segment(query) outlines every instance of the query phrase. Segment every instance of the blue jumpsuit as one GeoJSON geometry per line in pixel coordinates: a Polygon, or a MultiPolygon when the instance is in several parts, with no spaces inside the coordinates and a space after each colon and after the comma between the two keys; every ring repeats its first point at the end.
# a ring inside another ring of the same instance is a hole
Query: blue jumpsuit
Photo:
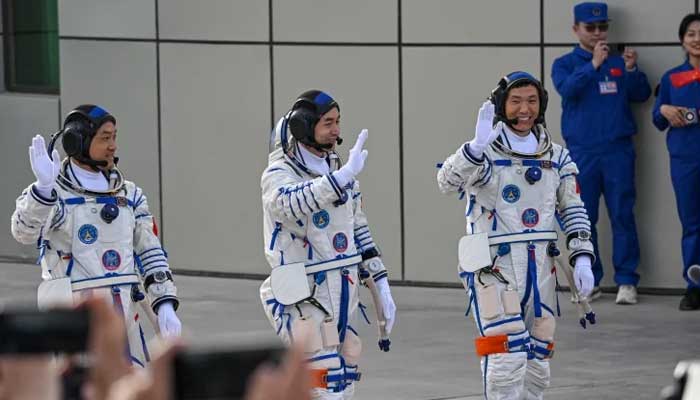
{"type": "MultiPolygon", "coordinates": [[[[691,282],[687,276],[687,270],[690,265],[700,264],[700,160],[700,127],[697,123],[679,127],[670,127],[667,134],[667,146],[670,157],[671,178],[676,198],[678,212],[682,226],[682,243],[683,275],[688,283],[688,288],[699,286],[691,282]]],[[[677,86],[672,83],[673,77],[680,73],[693,70],[692,66],[687,62],[666,72],[662,77],[653,111],[653,123],[660,130],[665,130],[670,126],[669,121],[660,113],[660,107],[665,104],[690,108],[697,110],[700,106],[700,83],[696,80],[677,86]]]]}
{"type": "Polygon", "coordinates": [[[633,211],[635,200],[634,171],[635,167],[635,154],[631,136],[636,133],[636,127],[630,107],[630,102],[644,102],[649,98],[651,91],[646,75],[637,69],[627,72],[621,56],[609,56],[597,70],[591,65],[592,53],[578,46],[573,51],[555,60],[552,69],[552,80],[562,99],[561,129],[568,148],[580,172],[578,176],[584,202],[592,227],[592,239],[595,250],[596,259],[592,268],[597,287],[603,276],[603,270],[598,251],[596,223],[598,219],[599,200],[602,192],[609,213],[613,234],[613,262],[615,269],[615,282],[619,285],[637,285],[640,276],[635,272],[639,262],[639,246],[633,211]]]}

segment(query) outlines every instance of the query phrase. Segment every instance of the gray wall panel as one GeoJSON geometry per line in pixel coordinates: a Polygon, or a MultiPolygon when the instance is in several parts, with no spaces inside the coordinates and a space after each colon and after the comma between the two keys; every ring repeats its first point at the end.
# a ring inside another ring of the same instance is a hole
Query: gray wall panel
{"type": "Polygon", "coordinates": [[[269,114],[270,102],[269,51],[267,46],[247,46],[180,44],[164,44],[161,48],[163,167],[163,190],[166,239],[170,252],[171,265],[177,268],[200,269],[233,272],[265,273],[269,271],[263,253],[261,204],[259,179],[267,160],[267,142],[270,120],[269,114]],[[208,61],[200,63],[182,63],[182,59],[208,61]]]}
{"type": "Polygon", "coordinates": [[[256,0],[206,0],[202,1],[180,0],[159,1],[159,37],[166,39],[209,40],[268,40],[269,34],[268,2],[256,0]]]}
{"type": "Polygon", "coordinates": [[[439,0],[433,1],[411,0],[402,0],[403,42],[474,42],[478,43],[493,42],[539,42],[539,0],[472,0],[468,1],[458,0],[439,0]]]}
{"type": "Polygon", "coordinates": [[[102,105],[117,118],[119,166],[128,179],[133,181],[145,191],[151,211],[156,217],[160,218],[157,134],[156,55],[154,43],[112,42],[103,42],[76,40],[61,40],[61,106],[63,115],[78,105],[88,103],[102,105]]]}
{"type": "MultiPolygon", "coordinates": [[[[631,0],[612,0],[606,2],[609,7],[609,18],[611,18],[609,41],[614,42],[677,42],[677,27],[683,17],[688,13],[694,12],[694,0],[668,0],[663,2],[631,0]]],[[[580,0],[544,0],[545,30],[545,42],[577,42],[572,30],[573,20],[573,8],[580,0]]]]}
{"type": "MultiPolygon", "coordinates": [[[[28,150],[32,137],[40,133],[48,143],[51,134],[58,129],[58,98],[54,96],[41,96],[21,94],[2,93],[0,97],[0,118],[1,124],[0,147],[2,154],[0,158],[0,167],[4,172],[0,178],[0,184],[4,189],[0,195],[0,208],[4,210],[4,223],[0,228],[0,257],[23,258],[34,261],[38,254],[35,245],[22,245],[15,241],[10,232],[10,216],[14,210],[16,198],[20,195],[21,191],[36,179],[31,169],[28,154],[28,150]]],[[[37,269],[37,277],[40,275],[37,269]]]]}
{"type": "Polygon", "coordinates": [[[352,1],[336,0],[296,0],[292,1],[280,0],[273,0],[273,36],[275,41],[299,41],[322,42],[348,41],[353,42],[395,42],[397,38],[397,13],[398,9],[397,0],[356,0],[352,1]]]}
{"type": "Polygon", "coordinates": [[[59,0],[58,8],[59,18],[59,35],[64,36],[74,36],[132,38],[155,38],[155,0],[59,0]]]}
{"type": "Polygon", "coordinates": [[[401,266],[400,247],[400,221],[398,107],[397,48],[370,48],[354,47],[350,48],[281,46],[275,48],[275,115],[279,118],[288,110],[297,95],[308,89],[316,88],[325,90],[339,102],[341,113],[341,136],[346,140],[337,150],[344,160],[362,128],[369,129],[369,137],[366,144],[369,154],[365,168],[359,176],[366,211],[375,242],[380,246],[392,279],[399,279],[401,266]],[[310,65],[305,62],[312,59],[317,61],[310,65]]]}
{"type": "Polygon", "coordinates": [[[405,247],[406,278],[410,280],[457,282],[457,242],[465,232],[465,202],[459,200],[457,195],[442,195],[437,188],[436,175],[436,163],[440,163],[466,141],[473,139],[478,109],[502,76],[512,71],[520,69],[537,73],[539,48],[513,48],[508,50],[483,48],[408,48],[404,50],[404,113],[405,247]]]}
{"type": "MultiPolygon", "coordinates": [[[[543,7],[545,43],[574,43],[572,7],[578,0],[469,1],[367,0],[224,1],[146,0],[59,0],[59,29],[62,36],[98,37],[106,40],[61,40],[61,114],[83,102],[99,103],[117,115],[121,164],[127,175],[146,189],[154,214],[160,215],[159,155],[163,160],[164,237],[175,267],[232,272],[267,272],[262,250],[259,179],[265,165],[271,116],[282,117],[297,94],[311,87],[326,89],[341,102],[345,143],[338,150],[344,158],[362,127],[370,130],[368,163],[360,178],[374,235],[383,251],[393,279],[400,278],[403,269],[408,280],[456,282],[456,243],[464,231],[464,202],[437,192],[434,166],[472,136],[478,106],[504,73],[523,68],[538,76],[542,67],[551,97],[547,120],[556,140],[560,141],[560,101],[549,78],[552,59],[570,50],[570,46],[546,48],[544,65],[540,65],[540,3],[543,7]],[[274,41],[298,43],[273,47],[274,66],[270,72],[269,46],[160,43],[160,89],[158,85],[156,36],[169,41],[268,41],[271,10],[274,41]],[[438,43],[428,47],[375,46],[398,41],[398,22],[404,43],[438,43]],[[533,43],[531,47],[472,47],[480,43],[533,43]],[[399,121],[399,70],[402,66],[403,121],[399,121]],[[162,154],[158,154],[158,110],[161,114],[162,154]],[[440,47],[440,43],[466,43],[465,47],[440,47]],[[399,122],[403,124],[403,149],[399,148],[399,122]],[[160,14],[156,33],[156,2],[160,14]],[[206,203],[206,214],[195,206],[206,203]],[[406,236],[400,237],[402,217],[406,236]],[[131,37],[145,42],[120,41],[131,37]],[[400,1],[402,21],[397,21],[400,1]],[[319,42],[339,44],[315,46],[319,42]],[[404,161],[400,171],[399,154],[404,161]]],[[[663,135],[650,125],[651,101],[634,109],[640,125],[637,146],[638,225],[642,247],[642,286],[680,287],[680,231],[663,135]]],[[[685,14],[694,10],[696,0],[643,1],[611,0],[611,42],[639,43],[640,63],[654,85],[663,72],[683,59],[679,47],[654,47],[656,42],[675,43],[678,23],[685,14]]],[[[57,100],[50,96],[21,96],[1,111],[0,128],[4,133],[22,129],[21,137],[8,136],[0,153],[15,166],[25,162],[25,142],[35,131],[26,110],[43,109],[57,100]]],[[[605,209],[601,206],[601,250],[608,274],[603,284],[612,285],[610,229],[605,209]]],[[[32,178],[24,168],[20,175],[6,178],[13,187],[7,198],[9,215],[16,192],[32,178]]],[[[0,243],[10,252],[26,256],[25,248],[13,248],[8,234],[0,243]]]]}

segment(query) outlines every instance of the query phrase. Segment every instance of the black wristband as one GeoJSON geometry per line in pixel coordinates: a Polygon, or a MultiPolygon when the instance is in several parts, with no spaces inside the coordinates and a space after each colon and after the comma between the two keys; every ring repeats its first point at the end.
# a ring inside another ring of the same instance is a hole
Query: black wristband
{"type": "Polygon", "coordinates": [[[377,247],[373,247],[373,248],[367,250],[362,253],[362,260],[365,261],[371,258],[378,257],[381,255],[377,247]]]}
{"type": "MultiPolygon", "coordinates": [[[[163,272],[163,271],[158,271],[154,273],[149,275],[145,278],[144,284],[144,288],[148,293],[148,289],[152,284],[156,283],[155,275],[158,273],[163,272]]],[[[170,280],[171,281],[173,280],[172,275],[169,271],[164,271],[166,278],[165,281],[170,280]]],[[[164,281],[162,281],[158,283],[163,283],[164,281]]]]}
{"type": "Polygon", "coordinates": [[[590,240],[591,236],[590,232],[586,231],[577,231],[569,234],[566,239],[566,243],[570,242],[572,239],[577,238],[583,240],[590,240]]]}

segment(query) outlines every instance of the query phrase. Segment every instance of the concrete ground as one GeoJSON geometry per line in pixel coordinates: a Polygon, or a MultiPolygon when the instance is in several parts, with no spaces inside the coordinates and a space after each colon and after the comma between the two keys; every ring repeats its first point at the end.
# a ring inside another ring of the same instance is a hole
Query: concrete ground
{"type": "MultiPolygon", "coordinates": [[[[697,342],[700,337],[700,312],[681,312],[677,310],[679,296],[640,296],[640,304],[633,306],[616,306],[613,294],[606,294],[593,304],[599,323],[585,330],[579,326],[574,306],[568,301],[568,293],[559,293],[563,317],[558,320],[556,354],[552,362],[552,385],[546,397],[550,399],[657,399],[662,387],[671,383],[673,369],[679,360],[700,358],[697,342]]],[[[399,310],[390,353],[382,353],[377,349],[375,327],[357,323],[365,348],[361,369],[364,374],[355,398],[361,400],[397,400],[422,399],[439,400],[480,399],[482,391],[478,360],[473,349],[473,320],[464,318],[466,299],[464,290],[405,287],[396,287],[392,290],[399,310]]],[[[176,276],[181,303],[179,313],[191,344],[199,346],[233,343],[262,343],[276,340],[272,329],[263,314],[258,294],[259,281],[176,276]]],[[[0,305],[33,302],[40,275],[38,265],[0,264],[0,305]]],[[[366,305],[370,303],[369,296],[364,296],[366,305]]]]}

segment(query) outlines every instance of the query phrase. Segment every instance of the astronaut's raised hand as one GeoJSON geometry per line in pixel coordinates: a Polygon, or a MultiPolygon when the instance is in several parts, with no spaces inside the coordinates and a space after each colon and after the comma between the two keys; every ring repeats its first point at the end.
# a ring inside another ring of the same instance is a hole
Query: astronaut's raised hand
{"type": "Polygon", "coordinates": [[[391,332],[395,321],[396,308],[390,289],[387,278],[383,278],[375,283],[380,293],[381,297],[383,313],[386,320],[386,324],[385,328],[388,336],[391,332]]]}
{"type": "Polygon", "coordinates": [[[591,256],[587,254],[582,254],[577,256],[575,260],[574,277],[574,281],[577,289],[582,297],[588,297],[592,292],[594,285],[594,277],[592,271],[592,263],[591,256]]]}
{"type": "Polygon", "coordinates": [[[469,143],[469,150],[472,155],[478,158],[481,158],[485,150],[497,137],[502,127],[503,123],[499,122],[494,128],[493,121],[495,113],[495,105],[489,100],[485,101],[479,110],[475,132],[475,137],[469,143]]]}
{"type": "Polygon", "coordinates": [[[179,336],[181,332],[181,323],[175,312],[172,302],[166,301],[159,306],[157,311],[158,317],[158,323],[161,334],[166,337],[172,337],[179,336]]]}
{"type": "Polygon", "coordinates": [[[347,162],[338,170],[332,173],[333,175],[341,187],[345,186],[349,183],[360,173],[363,168],[369,152],[363,148],[365,142],[368,136],[368,129],[363,129],[360,133],[356,142],[349,152],[349,156],[347,162]]]}
{"type": "Polygon", "coordinates": [[[37,180],[35,186],[40,195],[46,197],[50,197],[52,191],[57,177],[60,171],[61,163],[58,151],[54,149],[51,158],[48,155],[44,139],[41,135],[37,135],[32,139],[32,143],[29,149],[29,155],[32,170],[37,180]]]}

